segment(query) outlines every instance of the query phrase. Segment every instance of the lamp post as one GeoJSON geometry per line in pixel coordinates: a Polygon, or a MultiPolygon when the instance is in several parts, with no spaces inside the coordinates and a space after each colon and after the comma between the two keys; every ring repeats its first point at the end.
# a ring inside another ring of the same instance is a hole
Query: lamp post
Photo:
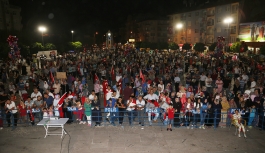
{"type": "Polygon", "coordinates": [[[73,30],[71,31],[72,35],[72,43],[73,41],[73,37],[74,31],[73,30]]]}
{"type": "Polygon", "coordinates": [[[47,27],[41,26],[38,28],[42,35],[42,43],[44,47],[44,45],[43,32],[44,32],[48,29],[45,28],[47,27]]]}
{"type": "MultiPolygon", "coordinates": [[[[186,58],[185,54],[184,54],[183,63],[183,73],[182,77],[183,75],[184,87],[186,82],[185,69],[185,62],[186,58]]],[[[181,29],[183,28],[183,24],[182,23],[178,23],[177,25],[176,23],[176,28],[180,30],[181,29]]],[[[186,44],[186,39],[187,39],[186,37],[185,42],[186,44]]],[[[184,52],[183,50],[182,53],[185,53],[184,52]]],[[[185,36],[187,37],[187,35],[185,36]]],[[[187,32],[187,31],[186,30],[186,32],[187,32]]]]}
{"type": "MultiPolygon", "coordinates": [[[[233,22],[233,18],[229,17],[228,17],[224,19],[224,24],[225,22],[228,26],[227,33],[227,45],[230,45],[229,44],[230,36],[229,32],[230,28],[230,23],[233,22]]],[[[229,46],[227,46],[227,47],[228,47],[229,46]]],[[[227,49],[226,50],[227,52],[227,49]]]]}

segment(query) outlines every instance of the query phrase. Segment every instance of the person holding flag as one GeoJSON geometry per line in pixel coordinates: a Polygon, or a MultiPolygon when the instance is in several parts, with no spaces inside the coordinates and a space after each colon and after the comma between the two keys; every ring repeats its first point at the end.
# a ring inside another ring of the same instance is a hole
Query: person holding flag
{"type": "Polygon", "coordinates": [[[104,106],[106,106],[107,102],[106,104],[106,99],[108,84],[108,80],[107,82],[106,78],[102,78],[104,79],[102,83],[103,89],[104,98],[103,96],[104,102],[104,106]]]}
{"type": "Polygon", "coordinates": [[[59,94],[55,95],[55,98],[53,102],[54,109],[55,113],[55,116],[59,116],[60,118],[64,118],[64,115],[62,106],[65,98],[66,98],[67,94],[67,92],[66,92],[62,95],[61,99],[59,94]]]}

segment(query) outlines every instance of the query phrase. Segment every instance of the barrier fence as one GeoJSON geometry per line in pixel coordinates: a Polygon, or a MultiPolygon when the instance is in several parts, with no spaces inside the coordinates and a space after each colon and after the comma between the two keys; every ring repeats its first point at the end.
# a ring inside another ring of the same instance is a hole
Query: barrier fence
{"type": "MultiPolygon", "coordinates": [[[[0,111],[0,128],[1,126],[1,120],[4,127],[9,126],[14,130],[16,126],[21,125],[27,126],[32,125],[40,121],[44,118],[55,117],[60,117],[60,112],[63,117],[69,118],[68,123],[75,123],[91,121],[91,125],[98,123],[104,126],[111,125],[121,124],[122,126],[126,125],[133,126],[139,125],[148,126],[164,126],[168,124],[168,119],[163,109],[150,109],[125,111],[121,111],[117,108],[105,108],[99,109],[93,108],[90,110],[79,110],[74,107],[69,107],[64,111],[54,110],[45,114],[42,110],[32,109],[31,111],[27,110],[26,116],[22,116],[18,113],[14,113],[8,112],[2,108],[0,111]],[[91,117],[87,118],[86,114],[90,114],[91,117]]],[[[211,126],[215,129],[219,126],[230,126],[232,121],[232,116],[236,108],[232,108],[225,112],[221,112],[221,110],[213,109],[211,113],[205,113],[201,112],[198,114],[193,112],[175,113],[172,127],[180,127],[180,126],[197,128],[201,125],[206,126],[211,126]]],[[[241,113],[242,119],[245,120],[247,126],[257,127],[263,130],[265,129],[265,112],[262,110],[255,109],[255,111],[241,113]]]]}

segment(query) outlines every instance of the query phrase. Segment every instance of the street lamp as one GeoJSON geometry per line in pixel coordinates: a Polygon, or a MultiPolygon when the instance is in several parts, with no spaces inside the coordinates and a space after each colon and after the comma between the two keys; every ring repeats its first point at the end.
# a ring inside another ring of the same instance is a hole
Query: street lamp
{"type": "Polygon", "coordinates": [[[181,29],[183,26],[183,24],[182,23],[178,23],[176,26],[177,29],[181,29]]]}
{"type": "Polygon", "coordinates": [[[227,24],[228,24],[227,35],[227,44],[229,45],[230,36],[229,38],[230,35],[229,34],[230,26],[229,28],[231,22],[232,23],[233,22],[233,18],[229,17],[228,17],[224,19],[224,23],[227,24]]]}
{"type": "Polygon", "coordinates": [[[48,29],[45,28],[47,27],[41,26],[38,28],[39,30],[42,34],[42,43],[44,47],[44,45],[43,32],[44,32],[48,29]]]}
{"type": "Polygon", "coordinates": [[[73,30],[71,31],[72,35],[72,43],[73,41],[73,35],[74,31],[73,30]]]}

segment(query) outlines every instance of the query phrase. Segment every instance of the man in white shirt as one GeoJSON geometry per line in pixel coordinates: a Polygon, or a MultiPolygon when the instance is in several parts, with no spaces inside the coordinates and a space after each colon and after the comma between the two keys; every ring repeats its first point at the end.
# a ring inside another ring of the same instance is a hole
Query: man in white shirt
{"type": "Polygon", "coordinates": [[[88,98],[90,99],[88,100],[94,100],[95,96],[96,96],[95,91],[96,90],[92,90],[92,91],[88,98]]]}
{"type": "Polygon", "coordinates": [[[246,85],[249,78],[248,75],[247,76],[245,71],[242,75],[242,78],[245,82],[246,85]]]}
{"type": "Polygon", "coordinates": [[[144,113],[145,115],[144,109],[145,105],[145,101],[143,99],[141,95],[139,95],[137,100],[136,101],[136,105],[138,116],[139,125],[143,126],[142,127],[141,129],[144,129],[144,115],[145,117],[144,113]]]}
{"type": "Polygon", "coordinates": [[[203,88],[201,87],[205,86],[205,81],[207,77],[203,72],[200,76],[200,87],[203,88]]]}
{"type": "Polygon", "coordinates": [[[5,108],[6,112],[5,110],[6,115],[6,119],[8,123],[8,127],[10,127],[11,122],[10,119],[13,114],[14,120],[14,126],[18,126],[17,125],[18,116],[16,107],[15,102],[8,100],[7,100],[5,104],[5,108]]]}
{"type": "Polygon", "coordinates": [[[212,80],[211,75],[207,75],[209,76],[205,79],[205,85],[207,89],[208,94],[209,93],[212,93],[212,80]]]}
{"type": "Polygon", "coordinates": [[[136,103],[135,104],[133,96],[130,96],[129,100],[127,102],[127,109],[126,109],[128,114],[129,124],[132,125],[132,123],[134,116],[135,109],[136,103]]]}
{"type": "Polygon", "coordinates": [[[31,99],[34,101],[36,101],[38,96],[41,96],[42,98],[42,95],[38,90],[37,88],[34,88],[33,93],[31,95],[31,99]]]}
{"type": "Polygon", "coordinates": [[[150,91],[150,94],[148,94],[142,98],[144,98],[144,99],[149,101],[152,100],[156,100],[156,102],[159,98],[155,93],[154,95],[152,88],[150,91]]]}

